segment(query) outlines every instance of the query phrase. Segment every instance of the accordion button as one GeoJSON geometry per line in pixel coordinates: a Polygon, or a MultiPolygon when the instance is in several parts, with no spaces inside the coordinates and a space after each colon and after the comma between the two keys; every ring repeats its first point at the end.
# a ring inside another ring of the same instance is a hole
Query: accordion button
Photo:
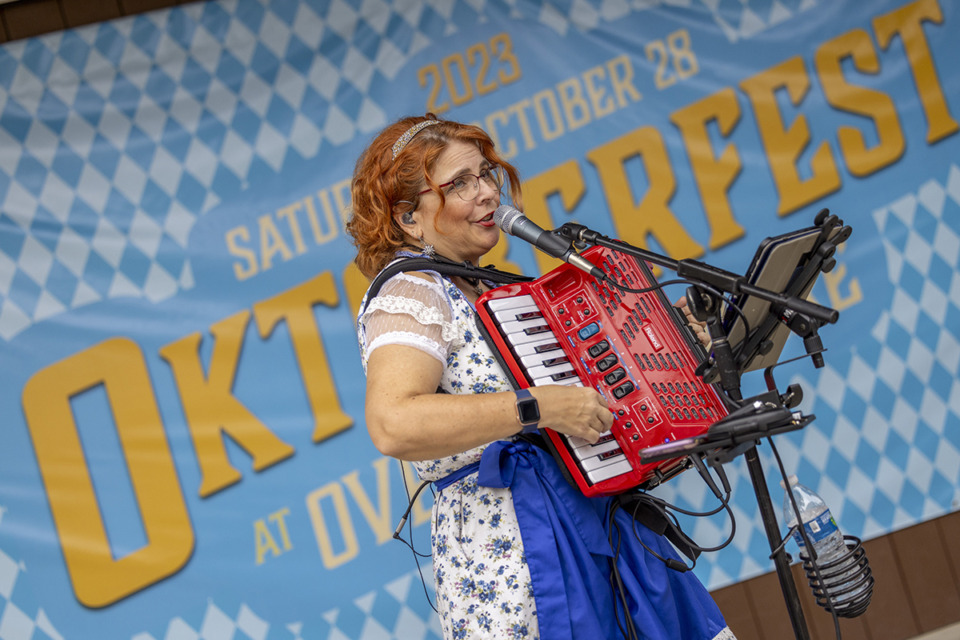
{"type": "Polygon", "coordinates": [[[626,373],[622,367],[618,367],[618,368],[614,370],[607,374],[604,378],[605,382],[609,385],[612,385],[618,382],[625,377],[626,377],[626,373]]]}
{"type": "Polygon", "coordinates": [[[588,352],[591,357],[595,358],[597,357],[609,349],[609,344],[606,340],[602,340],[594,345],[588,348],[588,352]]]}
{"type": "Polygon", "coordinates": [[[599,333],[600,329],[599,325],[595,322],[585,326],[578,331],[578,335],[581,340],[585,340],[589,338],[598,333],[599,333]]]}
{"type": "Polygon", "coordinates": [[[635,389],[633,383],[629,381],[613,389],[613,394],[617,399],[621,399],[635,389]]]}
{"type": "Polygon", "coordinates": [[[617,364],[618,360],[615,354],[610,354],[601,359],[597,364],[597,369],[602,372],[607,370],[611,368],[617,364]]]}

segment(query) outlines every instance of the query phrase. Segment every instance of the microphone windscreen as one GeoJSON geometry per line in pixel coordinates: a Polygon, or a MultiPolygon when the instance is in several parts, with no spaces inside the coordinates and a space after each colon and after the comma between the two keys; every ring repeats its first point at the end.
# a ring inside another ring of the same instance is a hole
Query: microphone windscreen
{"type": "Polygon", "coordinates": [[[493,218],[496,224],[506,233],[511,234],[513,226],[517,219],[522,218],[523,214],[513,206],[504,204],[498,207],[493,214],[493,218]]]}

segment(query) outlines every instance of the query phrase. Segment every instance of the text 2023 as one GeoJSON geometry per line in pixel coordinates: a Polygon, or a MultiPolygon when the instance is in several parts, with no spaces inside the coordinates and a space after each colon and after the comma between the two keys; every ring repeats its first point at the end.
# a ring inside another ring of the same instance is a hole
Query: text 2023
{"type": "Polygon", "coordinates": [[[457,52],[444,57],[439,66],[435,62],[418,69],[418,79],[421,88],[430,88],[426,111],[436,114],[446,112],[452,106],[461,106],[477,96],[486,95],[499,87],[513,83],[521,77],[521,68],[513,50],[512,40],[506,32],[491,37],[488,41],[476,43],[468,48],[465,53],[457,52]],[[445,88],[450,100],[440,101],[445,88]]]}

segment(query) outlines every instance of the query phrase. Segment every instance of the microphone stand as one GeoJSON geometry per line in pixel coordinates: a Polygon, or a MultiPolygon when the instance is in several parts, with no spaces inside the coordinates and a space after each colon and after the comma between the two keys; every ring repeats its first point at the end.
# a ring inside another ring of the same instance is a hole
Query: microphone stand
{"type": "Polygon", "coordinates": [[[582,225],[575,223],[566,223],[553,233],[577,244],[598,245],[633,256],[676,272],[679,277],[702,283],[706,285],[734,295],[747,294],[805,315],[823,323],[835,323],[839,317],[838,311],[803,299],[768,290],[751,284],[745,277],[699,261],[689,259],[677,260],[631,245],[619,240],[610,239],[582,225]]]}
{"type": "MultiPolygon", "coordinates": [[[[714,425],[702,436],[691,438],[683,453],[704,458],[714,468],[744,454],[790,620],[797,640],[810,640],[796,585],[789,567],[789,561],[757,449],[760,439],[806,426],[814,417],[788,411],[799,403],[803,394],[798,385],[789,385],[787,394],[782,396],[776,391],[770,367],[766,370],[767,392],[742,402],[740,366],[750,358],[735,358],[721,319],[721,306],[716,296],[706,293],[710,288],[734,295],[750,295],[771,303],[771,313],[803,338],[806,349],[817,367],[823,367],[822,350],[816,329],[826,323],[835,323],[839,317],[838,311],[792,296],[757,287],[741,276],[695,260],[676,260],[604,236],[577,223],[567,223],[553,233],[578,246],[599,245],[672,270],[679,276],[697,283],[687,289],[687,300],[696,319],[706,322],[712,342],[713,372],[724,392],[742,408],[714,425]]],[[[818,249],[810,254],[807,274],[832,269],[832,244],[826,240],[838,219],[821,213],[817,218],[817,225],[827,224],[818,249]]],[[[641,461],[648,462],[677,457],[677,442],[647,448],[641,461]]],[[[697,372],[705,378],[706,360],[697,372]]],[[[763,351],[762,343],[753,348],[763,351]]]]}

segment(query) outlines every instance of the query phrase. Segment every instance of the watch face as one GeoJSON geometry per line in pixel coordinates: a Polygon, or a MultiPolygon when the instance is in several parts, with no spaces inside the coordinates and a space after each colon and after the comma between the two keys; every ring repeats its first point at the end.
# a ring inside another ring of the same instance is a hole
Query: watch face
{"type": "Polygon", "coordinates": [[[531,398],[520,401],[517,404],[518,413],[521,424],[530,424],[538,422],[540,418],[539,408],[536,400],[531,398]]]}

